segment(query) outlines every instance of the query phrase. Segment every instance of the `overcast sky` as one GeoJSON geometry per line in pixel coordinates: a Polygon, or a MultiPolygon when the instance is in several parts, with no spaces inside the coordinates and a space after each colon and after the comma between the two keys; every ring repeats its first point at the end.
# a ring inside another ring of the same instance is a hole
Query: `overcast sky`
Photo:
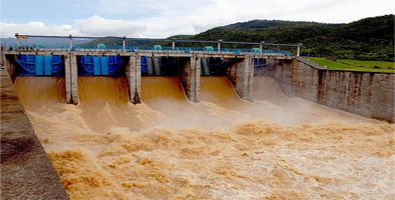
{"type": "Polygon", "coordinates": [[[116,36],[162,38],[178,34],[196,34],[214,27],[257,19],[300,21],[309,21],[329,23],[348,23],[364,18],[378,16],[395,13],[395,0],[0,0],[1,17],[0,22],[0,37],[13,37],[15,33],[33,35],[67,35],[71,34],[77,36],[116,36]]]}

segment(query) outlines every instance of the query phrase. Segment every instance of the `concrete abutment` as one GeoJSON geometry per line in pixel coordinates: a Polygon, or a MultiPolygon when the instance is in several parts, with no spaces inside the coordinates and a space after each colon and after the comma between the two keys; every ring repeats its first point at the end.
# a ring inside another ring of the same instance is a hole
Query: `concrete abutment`
{"type": "Polygon", "coordinates": [[[286,95],[290,97],[298,97],[330,107],[363,116],[364,117],[387,121],[393,123],[395,111],[394,108],[395,74],[391,73],[365,72],[355,71],[329,70],[306,59],[300,57],[289,61],[285,60],[282,64],[279,64],[269,69],[265,74],[275,79],[278,83],[286,95]]]}
{"type": "MultiPolygon", "coordinates": [[[[18,97],[9,73],[4,69],[0,69],[1,89],[1,181],[1,199],[69,199],[65,189],[63,187],[56,171],[39,140],[36,136],[28,117],[18,97]]],[[[10,70],[10,65],[6,68],[10,70]]]]}

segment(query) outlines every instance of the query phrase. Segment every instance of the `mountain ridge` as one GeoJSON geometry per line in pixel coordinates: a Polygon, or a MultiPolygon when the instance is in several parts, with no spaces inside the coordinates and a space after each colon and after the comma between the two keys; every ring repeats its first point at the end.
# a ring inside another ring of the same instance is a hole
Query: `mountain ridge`
{"type": "MultiPolygon", "coordinates": [[[[341,58],[344,59],[370,60],[379,60],[394,61],[394,14],[365,18],[349,23],[340,23],[336,24],[300,21],[270,20],[253,20],[245,22],[239,22],[223,26],[213,28],[206,31],[183,39],[204,40],[216,40],[220,39],[228,41],[234,41],[257,42],[264,41],[268,43],[291,44],[303,43],[303,47],[301,51],[301,56],[329,57],[333,59],[341,58]]],[[[290,48],[284,50],[289,50],[294,53],[297,50],[290,48]]],[[[239,46],[235,48],[245,48],[248,46],[239,46]]]]}
{"type": "MultiPolygon", "coordinates": [[[[220,39],[225,41],[252,42],[256,43],[263,41],[267,43],[282,44],[303,44],[300,54],[302,56],[327,57],[333,59],[376,60],[390,61],[394,61],[394,29],[395,19],[393,14],[365,18],[349,23],[324,23],[309,21],[299,21],[256,19],[245,22],[238,22],[222,26],[215,27],[203,32],[193,35],[185,35],[179,34],[168,37],[167,39],[198,40],[207,40],[216,41],[220,39]]],[[[171,42],[166,42],[152,41],[141,39],[137,40],[127,39],[127,46],[152,46],[156,44],[164,46],[171,46],[171,42]]],[[[84,43],[87,45],[95,45],[101,43],[108,45],[122,45],[122,39],[106,38],[108,39],[98,39],[84,43]]],[[[227,48],[253,48],[255,46],[239,44],[223,44],[222,47],[227,48]]],[[[185,43],[180,42],[175,46],[200,46],[202,47],[212,45],[208,43],[185,43]]],[[[296,48],[286,47],[281,47],[281,50],[287,50],[296,55],[296,48]]],[[[279,47],[266,45],[264,49],[279,49],[279,47]]],[[[78,42],[72,43],[76,45],[83,43],[78,42]]],[[[67,44],[67,41],[63,42],[67,44]]]]}

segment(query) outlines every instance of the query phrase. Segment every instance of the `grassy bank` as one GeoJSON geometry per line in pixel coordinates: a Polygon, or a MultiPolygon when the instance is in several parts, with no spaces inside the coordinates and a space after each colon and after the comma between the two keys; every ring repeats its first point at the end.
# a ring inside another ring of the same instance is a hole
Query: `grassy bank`
{"type": "Polygon", "coordinates": [[[341,59],[334,61],[323,58],[309,57],[310,61],[314,62],[320,65],[325,66],[329,69],[344,70],[362,71],[381,72],[388,72],[395,73],[395,67],[393,62],[379,61],[371,61],[349,60],[343,60],[341,59]]]}

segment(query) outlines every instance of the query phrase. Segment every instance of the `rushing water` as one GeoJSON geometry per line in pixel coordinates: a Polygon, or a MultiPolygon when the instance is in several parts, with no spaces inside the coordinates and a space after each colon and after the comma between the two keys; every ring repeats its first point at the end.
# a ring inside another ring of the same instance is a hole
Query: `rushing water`
{"type": "Polygon", "coordinates": [[[225,77],[202,77],[200,90],[202,103],[195,104],[186,100],[181,84],[176,77],[142,77],[142,104],[134,105],[128,102],[125,78],[97,77],[80,77],[78,82],[80,102],[77,106],[65,104],[64,79],[51,77],[18,77],[15,86],[37,135],[51,159],[71,199],[298,199],[394,199],[394,125],[364,118],[348,113],[332,109],[297,98],[287,98],[273,79],[266,77],[254,77],[254,103],[240,100],[230,82],[225,77]]]}

